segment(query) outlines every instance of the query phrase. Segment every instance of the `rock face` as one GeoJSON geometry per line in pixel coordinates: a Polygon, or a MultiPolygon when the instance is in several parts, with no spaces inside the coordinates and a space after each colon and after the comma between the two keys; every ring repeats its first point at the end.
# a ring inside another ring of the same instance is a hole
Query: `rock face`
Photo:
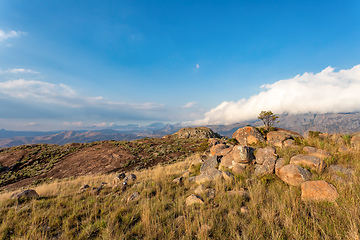
{"type": "Polygon", "coordinates": [[[310,180],[311,176],[311,173],[307,170],[297,165],[293,164],[289,164],[284,166],[278,170],[277,175],[281,180],[290,185],[295,186],[300,186],[301,183],[310,180]]]}
{"type": "Polygon", "coordinates": [[[214,146],[210,148],[210,153],[213,155],[221,155],[222,150],[226,149],[228,147],[224,144],[218,144],[214,145],[214,146]]]}
{"type": "Polygon", "coordinates": [[[188,197],[187,196],[186,203],[187,206],[195,204],[203,204],[204,202],[201,198],[193,194],[191,195],[188,197]]]}
{"type": "Polygon", "coordinates": [[[295,155],[297,156],[293,156],[290,160],[290,164],[295,164],[300,166],[307,167],[319,173],[322,173],[325,167],[325,162],[321,159],[317,157],[308,155],[295,155]]]}
{"type": "Polygon", "coordinates": [[[317,149],[313,147],[307,146],[303,148],[304,151],[310,155],[315,156],[319,158],[324,159],[332,156],[331,155],[330,153],[326,151],[321,149],[317,149]]]}
{"type": "Polygon", "coordinates": [[[16,199],[20,200],[18,199],[29,198],[35,198],[39,197],[39,195],[36,191],[32,189],[27,189],[29,190],[20,191],[22,192],[12,194],[11,197],[12,199],[16,199]]]}
{"type": "Polygon", "coordinates": [[[260,142],[265,142],[265,140],[261,133],[255,128],[253,127],[247,126],[243,128],[239,128],[232,136],[232,138],[234,138],[238,141],[240,145],[243,145],[256,144],[260,142]]]}
{"type": "Polygon", "coordinates": [[[326,182],[326,181],[321,180],[319,181],[308,181],[301,183],[301,198],[304,202],[305,200],[322,201],[327,201],[334,202],[339,196],[339,195],[336,189],[333,185],[326,182]]]}
{"type": "Polygon", "coordinates": [[[200,170],[201,173],[206,171],[208,169],[212,168],[216,168],[218,165],[217,155],[215,155],[210,157],[202,163],[200,170]]]}
{"type": "Polygon", "coordinates": [[[172,135],[178,138],[198,138],[202,139],[213,138],[221,138],[221,137],[218,133],[214,133],[210,128],[204,127],[197,127],[193,128],[189,127],[187,128],[183,128],[181,129],[177,132],[172,135]]]}

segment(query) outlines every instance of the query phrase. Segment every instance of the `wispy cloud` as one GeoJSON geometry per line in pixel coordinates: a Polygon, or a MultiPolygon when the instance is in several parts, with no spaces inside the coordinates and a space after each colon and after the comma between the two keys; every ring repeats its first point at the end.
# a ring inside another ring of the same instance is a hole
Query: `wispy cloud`
{"type": "Polygon", "coordinates": [[[262,92],[247,99],[241,99],[236,102],[232,101],[229,102],[225,101],[216,107],[205,113],[203,118],[194,122],[194,124],[229,124],[256,118],[260,111],[265,110],[270,110],[277,114],[288,113],[292,114],[312,112],[317,113],[344,112],[360,111],[360,99],[359,95],[360,89],[360,65],[357,65],[350,69],[335,72],[333,67],[328,67],[316,74],[307,72],[302,75],[298,75],[291,79],[281,80],[274,83],[261,86],[262,92]]]}
{"type": "Polygon", "coordinates": [[[83,122],[79,121],[80,122],[63,122],[63,125],[66,126],[74,126],[79,127],[83,126],[83,122]]]}
{"type": "Polygon", "coordinates": [[[115,109],[118,108],[124,108],[144,110],[150,110],[162,108],[164,104],[146,103],[127,103],[110,101],[106,100],[102,97],[92,97],[82,96],[69,86],[62,84],[56,84],[40,81],[20,79],[3,82],[0,82],[0,94],[13,98],[22,99],[29,101],[38,101],[44,103],[53,103],[69,107],[77,108],[81,107],[98,106],[115,109]]]}
{"type": "Polygon", "coordinates": [[[198,63],[196,65],[197,70],[198,69],[200,68],[200,67],[198,63]]]}
{"type": "Polygon", "coordinates": [[[192,108],[196,106],[197,102],[196,101],[193,101],[189,102],[182,106],[182,108],[192,108]]]}
{"type": "Polygon", "coordinates": [[[25,34],[24,32],[18,31],[14,31],[4,32],[4,31],[0,29],[0,42],[1,42],[10,38],[15,38],[20,37],[20,36],[25,34]]]}
{"type": "Polygon", "coordinates": [[[37,74],[40,73],[33,70],[20,68],[16,69],[18,68],[14,68],[15,69],[0,70],[0,74],[13,73],[11,74],[26,73],[37,74]]]}

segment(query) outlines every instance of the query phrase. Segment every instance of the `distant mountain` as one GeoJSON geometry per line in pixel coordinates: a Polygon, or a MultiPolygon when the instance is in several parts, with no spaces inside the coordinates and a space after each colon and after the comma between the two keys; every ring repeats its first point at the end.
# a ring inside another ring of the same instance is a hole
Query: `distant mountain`
{"type": "Polygon", "coordinates": [[[4,129],[0,129],[0,138],[10,138],[22,136],[23,137],[29,137],[44,136],[58,133],[61,131],[50,131],[46,132],[36,131],[9,131],[4,129]]]}
{"type": "MultiPolygon", "coordinates": [[[[79,143],[84,143],[96,141],[113,140],[133,140],[148,137],[161,137],[172,134],[176,132],[184,126],[181,122],[173,125],[160,123],[155,123],[147,126],[131,125],[114,126],[115,128],[92,131],[75,131],[53,132],[21,132],[0,130],[0,148],[29,144],[47,143],[48,144],[57,144],[61,145],[74,142],[79,143]]],[[[340,113],[318,114],[309,113],[296,115],[286,114],[280,115],[276,126],[297,132],[304,135],[309,131],[319,131],[325,133],[352,133],[360,131],[360,113],[340,113]]],[[[258,126],[264,125],[259,119],[228,125],[212,125],[206,126],[223,136],[231,137],[236,130],[247,125],[258,126]]]]}
{"type": "Polygon", "coordinates": [[[19,137],[0,139],[0,148],[16,146],[30,144],[37,144],[41,143],[52,144],[56,144],[61,145],[69,143],[85,143],[97,141],[114,140],[120,141],[121,140],[133,140],[138,139],[144,137],[133,134],[123,134],[118,132],[114,130],[102,130],[100,131],[89,131],[85,132],[67,131],[62,132],[50,135],[33,137],[25,137],[17,136],[19,137]]]}
{"type": "MultiPolygon", "coordinates": [[[[279,115],[279,123],[275,124],[278,127],[294,131],[304,135],[309,131],[319,131],[325,133],[345,133],[349,134],[360,131],[360,113],[334,113],[320,114],[308,113],[306,114],[287,114],[279,115]]],[[[256,120],[228,125],[212,125],[208,126],[214,131],[220,133],[221,135],[231,137],[232,133],[236,131],[238,128],[243,127],[247,125],[258,126],[263,126],[262,120],[256,120]]]]}

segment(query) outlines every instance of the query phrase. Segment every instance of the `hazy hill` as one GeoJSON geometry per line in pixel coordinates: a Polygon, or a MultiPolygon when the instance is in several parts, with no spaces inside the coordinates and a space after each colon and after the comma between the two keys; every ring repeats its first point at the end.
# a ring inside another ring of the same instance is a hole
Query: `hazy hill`
{"type": "MultiPolygon", "coordinates": [[[[147,126],[141,126],[132,124],[126,125],[116,125],[109,129],[90,131],[75,131],[53,132],[21,132],[0,130],[0,148],[16,146],[27,144],[34,144],[43,143],[52,144],[83,143],[108,140],[133,140],[148,137],[161,137],[174,133],[184,126],[180,123],[172,125],[160,123],[154,123],[147,126]]],[[[309,131],[318,131],[326,133],[352,133],[360,131],[360,113],[338,113],[318,114],[309,113],[296,115],[284,114],[279,116],[279,123],[275,126],[294,131],[304,135],[309,131]]],[[[239,128],[247,125],[260,126],[264,124],[259,120],[254,120],[228,125],[212,125],[206,126],[217,132],[224,136],[230,137],[239,128]]]]}

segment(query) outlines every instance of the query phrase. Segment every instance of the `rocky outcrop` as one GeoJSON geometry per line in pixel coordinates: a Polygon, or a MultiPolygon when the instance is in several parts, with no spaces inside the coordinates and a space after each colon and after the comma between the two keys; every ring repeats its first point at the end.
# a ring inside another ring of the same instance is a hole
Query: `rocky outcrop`
{"type": "Polygon", "coordinates": [[[325,162],[321,159],[317,157],[308,155],[300,155],[302,154],[294,156],[290,159],[290,164],[295,164],[304,167],[310,168],[310,169],[319,173],[322,173],[325,168],[325,162]]]}
{"type": "Polygon", "coordinates": [[[206,183],[204,182],[214,181],[222,178],[222,171],[219,170],[215,168],[210,168],[208,169],[200,174],[200,175],[195,177],[195,182],[199,184],[206,183]]]}
{"type": "Polygon", "coordinates": [[[173,134],[174,137],[181,138],[197,138],[201,139],[214,138],[221,138],[220,134],[213,132],[210,128],[204,127],[197,127],[193,128],[189,127],[187,128],[183,128],[181,129],[177,132],[173,134]]]}
{"type": "Polygon", "coordinates": [[[295,186],[300,186],[302,182],[308,181],[311,177],[311,173],[307,170],[297,165],[293,164],[289,164],[284,166],[278,170],[277,175],[281,180],[290,185],[295,186]]]}
{"type": "Polygon", "coordinates": [[[336,189],[333,185],[326,182],[326,181],[321,180],[319,181],[308,181],[301,183],[301,199],[304,201],[308,200],[317,201],[327,201],[334,202],[339,196],[339,195],[336,189]]]}
{"type": "Polygon", "coordinates": [[[255,128],[250,126],[247,126],[243,128],[239,128],[232,136],[232,138],[234,138],[238,141],[240,145],[245,145],[256,144],[261,142],[265,142],[265,140],[261,133],[255,128]]]}

